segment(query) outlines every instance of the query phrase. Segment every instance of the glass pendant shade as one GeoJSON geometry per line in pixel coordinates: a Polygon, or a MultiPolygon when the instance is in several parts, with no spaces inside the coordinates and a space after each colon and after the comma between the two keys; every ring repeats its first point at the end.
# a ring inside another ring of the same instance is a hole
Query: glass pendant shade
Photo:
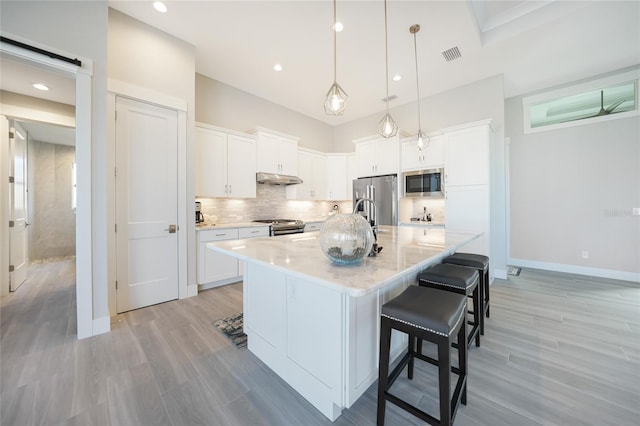
{"type": "Polygon", "coordinates": [[[389,113],[387,113],[381,120],[378,125],[378,130],[380,135],[386,138],[388,138],[396,136],[398,131],[398,127],[397,125],[389,113]]]}
{"type": "Polygon", "coordinates": [[[325,112],[329,115],[342,115],[345,109],[346,103],[348,96],[346,92],[342,89],[338,83],[334,81],[333,85],[330,88],[326,95],[324,106],[325,112]]]}
{"type": "Polygon", "coordinates": [[[420,130],[419,129],[417,136],[417,146],[419,150],[422,150],[426,148],[430,141],[430,138],[420,130]]]}

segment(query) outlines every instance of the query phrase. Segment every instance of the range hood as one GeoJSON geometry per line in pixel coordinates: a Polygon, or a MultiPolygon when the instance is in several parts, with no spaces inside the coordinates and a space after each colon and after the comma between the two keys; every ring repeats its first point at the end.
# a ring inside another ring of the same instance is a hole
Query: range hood
{"type": "Polygon", "coordinates": [[[256,182],[262,184],[280,185],[284,185],[299,184],[303,182],[301,178],[294,176],[278,174],[271,173],[257,172],[256,175],[256,182]]]}

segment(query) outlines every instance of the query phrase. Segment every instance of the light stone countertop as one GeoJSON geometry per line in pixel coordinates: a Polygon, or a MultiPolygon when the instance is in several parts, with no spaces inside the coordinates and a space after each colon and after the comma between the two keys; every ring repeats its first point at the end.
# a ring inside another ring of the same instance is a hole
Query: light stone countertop
{"type": "Polygon", "coordinates": [[[455,251],[460,246],[479,237],[481,234],[457,232],[440,228],[381,226],[378,236],[378,244],[384,248],[377,257],[366,257],[361,263],[353,265],[335,265],[323,253],[319,244],[319,232],[313,232],[272,237],[267,237],[208,243],[206,247],[245,261],[271,265],[274,269],[282,271],[290,275],[341,291],[355,297],[363,296],[397,280],[401,277],[419,273],[423,269],[455,251]]]}
{"type": "Polygon", "coordinates": [[[424,228],[435,227],[444,228],[445,224],[444,223],[440,223],[423,221],[411,221],[409,222],[400,222],[400,226],[419,227],[424,228]]]}
{"type": "Polygon", "coordinates": [[[260,227],[268,226],[270,225],[265,223],[251,222],[237,222],[239,223],[234,223],[214,224],[216,225],[210,224],[196,224],[196,231],[208,230],[215,229],[243,228],[260,227]]]}

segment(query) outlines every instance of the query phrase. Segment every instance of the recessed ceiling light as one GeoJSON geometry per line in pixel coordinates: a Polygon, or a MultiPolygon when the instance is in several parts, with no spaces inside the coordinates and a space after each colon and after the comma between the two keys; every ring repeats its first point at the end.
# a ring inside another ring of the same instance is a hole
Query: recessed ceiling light
{"type": "Polygon", "coordinates": [[[167,7],[163,2],[159,1],[155,1],[153,4],[153,6],[158,12],[165,13],[168,11],[167,7]]]}
{"type": "Polygon", "coordinates": [[[49,89],[49,87],[41,83],[35,83],[34,82],[33,87],[39,90],[46,91],[50,90],[49,89]]]}
{"type": "Polygon", "coordinates": [[[278,72],[283,70],[283,68],[281,64],[275,64],[273,68],[274,68],[275,71],[279,71],[278,72]]]}
{"type": "Polygon", "coordinates": [[[336,32],[340,32],[343,31],[344,27],[344,25],[340,22],[336,22],[334,28],[336,32]]]}
{"type": "Polygon", "coordinates": [[[397,74],[393,76],[393,81],[400,81],[402,78],[402,76],[398,74],[397,74]]]}

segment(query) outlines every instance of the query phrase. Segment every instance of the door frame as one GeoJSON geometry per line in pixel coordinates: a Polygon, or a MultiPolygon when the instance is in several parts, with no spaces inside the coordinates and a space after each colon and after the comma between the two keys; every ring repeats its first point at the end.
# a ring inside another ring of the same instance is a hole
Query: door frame
{"type": "MultiPolygon", "coordinates": [[[[82,66],[75,65],[6,43],[0,42],[0,53],[31,65],[63,73],[75,80],[76,100],[75,109],[77,184],[76,235],[76,294],[77,338],[81,339],[109,331],[110,325],[109,321],[94,321],[93,298],[93,273],[92,184],[92,111],[92,93],[93,61],[73,54],[68,56],[81,58],[82,66]]],[[[3,196],[0,202],[0,256],[0,271],[3,283],[8,281],[8,217],[7,219],[8,197],[3,196]]],[[[22,108],[11,109],[3,108],[2,114],[15,118],[30,119],[29,112],[22,108]]],[[[10,34],[2,34],[15,40],[50,51],[59,50],[10,34]]],[[[0,160],[3,164],[0,170],[4,183],[9,181],[4,179],[8,174],[4,149],[0,153],[0,160]]],[[[4,284],[1,291],[4,295],[4,284]]]]}
{"type": "Polygon", "coordinates": [[[107,275],[109,312],[111,316],[117,315],[116,302],[116,289],[115,284],[117,269],[116,235],[115,231],[116,219],[115,203],[116,197],[116,183],[115,178],[116,156],[116,97],[128,98],[137,101],[158,106],[176,111],[178,116],[178,144],[177,167],[178,184],[177,189],[178,258],[178,295],[179,299],[197,295],[197,285],[188,285],[188,237],[194,221],[188,222],[187,214],[189,210],[187,204],[187,100],[174,97],[132,84],[113,79],[108,79],[107,98],[107,139],[108,143],[107,162],[108,177],[107,184],[107,204],[111,206],[107,213],[107,226],[109,231],[107,237],[108,267],[107,275]]]}

